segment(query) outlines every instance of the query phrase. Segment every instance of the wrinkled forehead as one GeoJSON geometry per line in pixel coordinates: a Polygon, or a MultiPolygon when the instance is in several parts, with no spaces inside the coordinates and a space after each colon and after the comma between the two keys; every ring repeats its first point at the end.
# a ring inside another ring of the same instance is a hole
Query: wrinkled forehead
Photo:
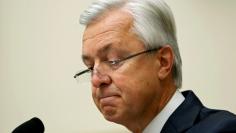
{"type": "Polygon", "coordinates": [[[126,32],[124,33],[130,32],[130,30],[133,25],[133,18],[131,14],[126,11],[122,9],[117,9],[119,10],[112,10],[108,12],[108,11],[102,14],[98,17],[92,21],[87,25],[83,35],[83,42],[87,40],[88,39],[94,38],[96,35],[109,31],[126,32]]]}
{"type": "Polygon", "coordinates": [[[134,45],[131,44],[135,42],[135,41],[139,41],[138,37],[136,36],[132,30],[133,23],[133,19],[131,15],[127,12],[122,10],[115,10],[106,14],[106,15],[90,24],[87,26],[84,32],[83,39],[83,54],[87,55],[88,54],[95,54],[99,51],[102,51],[99,49],[106,49],[103,47],[108,47],[105,45],[112,45],[111,47],[109,46],[109,48],[113,48],[115,44],[116,49],[117,48],[130,49],[135,49],[134,45]]]}

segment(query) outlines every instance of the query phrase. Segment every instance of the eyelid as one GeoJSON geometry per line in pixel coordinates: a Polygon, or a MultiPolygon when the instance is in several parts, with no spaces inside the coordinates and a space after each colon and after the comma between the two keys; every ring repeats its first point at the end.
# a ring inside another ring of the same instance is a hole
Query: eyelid
{"type": "Polygon", "coordinates": [[[84,64],[87,68],[87,70],[93,70],[94,66],[94,65],[84,63],[84,64]]]}
{"type": "Polygon", "coordinates": [[[120,59],[115,59],[117,60],[110,60],[106,61],[107,63],[112,64],[116,64],[120,62],[120,59]]]}
{"type": "Polygon", "coordinates": [[[114,60],[106,61],[107,63],[111,65],[115,65],[119,64],[122,60],[123,59],[118,59],[114,60]]]}
{"type": "Polygon", "coordinates": [[[89,70],[93,70],[95,68],[91,67],[88,67],[89,70]]]}
{"type": "Polygon", "coordinates": [[[91,66],[92,66],[92,65],[91,61],[87,60],[83,60],[83,64],[88,67],[91,66]]]}

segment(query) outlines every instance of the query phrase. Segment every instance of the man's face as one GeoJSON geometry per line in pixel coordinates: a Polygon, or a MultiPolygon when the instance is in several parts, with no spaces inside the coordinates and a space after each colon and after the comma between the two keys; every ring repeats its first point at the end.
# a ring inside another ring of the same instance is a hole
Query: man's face
{"type": "Polygon", "coordinates": [[[145,50],[143,43],[138,38],[131,30],[132,22],[132,17],[126,11],[117,10],[108,13],[100,20],[87,26],[83,38],[83,62],[89,67],[94,67],[95,71],[91,78],[92,86],[92,96],[95,103],[98,108],[107,120],[125,125],[126,123],[142,119],[146,117],[154,117],[152,115],[157,113],[160,97],[162,91],[160,88],[158,75],[159,65],[160,65],[156,57],[157,52],[152,53],[152,56],[148,54],[144,54],[125,61],[121,64],[110,71],[105,71],[103,61],[115,60],[145,50]]]}

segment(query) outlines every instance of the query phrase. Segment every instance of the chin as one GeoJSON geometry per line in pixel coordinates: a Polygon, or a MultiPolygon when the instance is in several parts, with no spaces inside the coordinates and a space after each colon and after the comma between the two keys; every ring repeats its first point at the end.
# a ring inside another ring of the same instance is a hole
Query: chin
{"type": "Polygon", "coordinates": [[[104,117],[107,121],[112,122],[119,124],[121,124],[121,119],[119,117],[109,116],[104,116],[104,117]]]}
{"type": "Polygon", "coordinates": [[[111,112],[107,112],[107,111],[106,109],[105,113],[103,109],[102,113],[105,119],[111,122],[114,122],[119,124],[120,122],[121,124],[121,117],[122,119],[121,115],[119,115],[117,111],[112,110],[111,112]]]}

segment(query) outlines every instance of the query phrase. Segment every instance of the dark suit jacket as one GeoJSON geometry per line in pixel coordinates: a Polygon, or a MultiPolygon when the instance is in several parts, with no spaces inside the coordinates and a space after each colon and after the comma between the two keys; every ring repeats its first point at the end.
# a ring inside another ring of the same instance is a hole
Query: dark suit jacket
{"type": "Polygon", "coordinates": [[[200,101],[192,91],[186,91],[182,93],[184,95],[185,99],[184,101],[170,117],[165,124],[161,132],[162,133],[236,133],[236,115],[233,114],[227,111],[219,110],[215,110],[204,107],[200,101]]]}

